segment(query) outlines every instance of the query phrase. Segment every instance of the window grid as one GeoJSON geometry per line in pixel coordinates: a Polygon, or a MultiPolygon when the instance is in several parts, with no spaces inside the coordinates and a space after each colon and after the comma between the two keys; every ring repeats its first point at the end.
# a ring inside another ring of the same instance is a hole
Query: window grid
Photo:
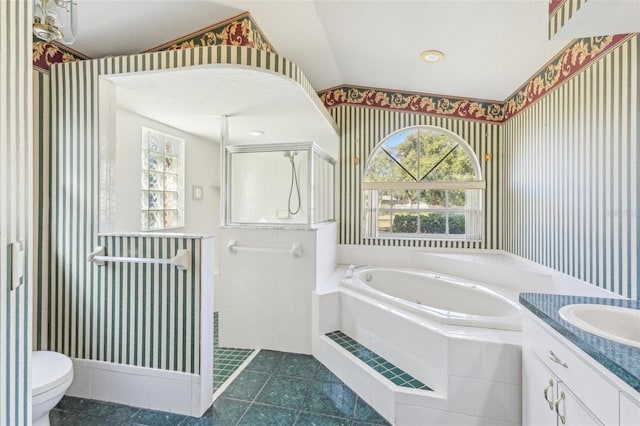
{"type": "Polygon", "coordinates": [[[482,189],[485,185],[481,180],[477,159],[467,144],[458,137],[443,129],[429,126],[403,129],[387,137],[371,152],[364,174],[364,216],[365,236],[377,238],[415,238],[469,240],[481,240],[482,214],[482,189]]]}

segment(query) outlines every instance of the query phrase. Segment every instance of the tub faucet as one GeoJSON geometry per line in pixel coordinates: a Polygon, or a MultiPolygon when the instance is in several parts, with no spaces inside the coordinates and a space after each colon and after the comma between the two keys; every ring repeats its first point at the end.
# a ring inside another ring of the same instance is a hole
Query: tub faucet
{"type": "Polygon", "coordinates": [[[348,279],[350,279],[354,276],[353,275],[354,270],[360,268],[368,266],[368,265],[357,265],[350,264],[352,265],[349,265],[345,273],[344,277],[348,279]]]}

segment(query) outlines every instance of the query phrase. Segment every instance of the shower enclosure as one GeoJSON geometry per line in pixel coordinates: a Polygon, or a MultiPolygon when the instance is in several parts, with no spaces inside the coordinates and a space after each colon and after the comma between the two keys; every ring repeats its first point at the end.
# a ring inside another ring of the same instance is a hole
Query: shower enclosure
{"type": "Polygon", "coordinates": [[[335,187],[335,160],[314,143],[299,143],[228,146],[226,158],[226,225],[248,225],[253,226],[311,228],[320,223],[334,221],[335,217],[334,195],[335,187]]]}

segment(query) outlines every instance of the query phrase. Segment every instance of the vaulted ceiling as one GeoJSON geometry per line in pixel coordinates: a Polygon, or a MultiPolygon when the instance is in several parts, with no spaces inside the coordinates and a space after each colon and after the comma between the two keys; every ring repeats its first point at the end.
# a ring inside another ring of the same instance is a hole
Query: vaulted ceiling
{"type": "Polygon", "coordinates": [[[570,40],[548,40],[548,0],[424,0],[420,1],[384,0],[226,0],[222,1],[158,0],[136,1],[78,0],[78,38],[73,48],[92,58],[142,52],[248,10],[278,53],[298,64],[317,91],[341,84],[347,84],[488,100],[504,100],[566,45],[570,40]],[[419,60],[419,54],[426,49],[438,49],[446,54],[444,62],[430,64],[419,60]]]}

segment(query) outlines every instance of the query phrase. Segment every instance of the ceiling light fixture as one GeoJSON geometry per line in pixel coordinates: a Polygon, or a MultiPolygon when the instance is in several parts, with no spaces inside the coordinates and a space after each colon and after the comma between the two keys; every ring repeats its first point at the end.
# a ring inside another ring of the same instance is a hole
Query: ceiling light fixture
{"type": "Polygon", "coordinates": [[[33,17],[34,15],[33,30],[34,34],[39,38],[48,42],[55,41],[59,41],[66,44],[71,44],[75,41],[76,35],[76,25],[75,8],[76,4],[71,0],[34,0],[33,17]]]}
{"type": "Polygon", "coordinates": [[[429,50],[422,52],[420,55],[421,60],[431,63],[439,62],[443,60],[445,56],[443,52],[436,50],[429,50]]]}
{"type": "Polygon", "coordinates": [[[264,135],[265,132],[261,130],[253,130],[248,133],[252,136],[254,136],[256,137],[264,135]]]}

